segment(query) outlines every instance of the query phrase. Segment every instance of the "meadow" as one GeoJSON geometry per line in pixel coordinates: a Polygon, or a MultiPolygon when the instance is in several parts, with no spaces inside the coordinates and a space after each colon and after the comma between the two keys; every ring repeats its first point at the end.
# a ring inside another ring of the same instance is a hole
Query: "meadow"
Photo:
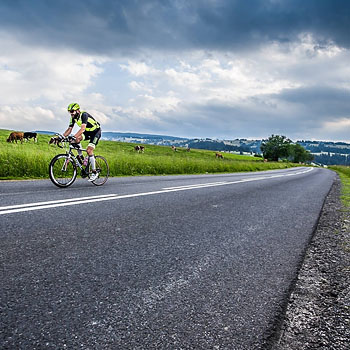
{"type": "MultiPolygon", "coordinates": [[[[255,171],[286,168],[296,166],[295,164],[283,162],[265,162],[260,158],[255,157],[223,153],[224,159],[216,159],[214,151],[191,149],[189,153],[184,149],[179,148],[175,152],[168,146],[145,145],[145,153],[138,153],[133,150],[136,144],[101,140],[94,153],[104,156],[108,161],[110,168],[110,176],[160,175],[193,174],[239,172],[255,171]]],[[[48,143],[51,136],[38,133],[38,142],[34,144],[33,140],[9,144],[6,140],[11,131],[0,128],[0,179],[33,179],[48,178],[48,166],[52,158],[57,154],[64,153],[62,149],[48,143]]],[[[88,142],[82,142],[85,148],[88,142]]]]}

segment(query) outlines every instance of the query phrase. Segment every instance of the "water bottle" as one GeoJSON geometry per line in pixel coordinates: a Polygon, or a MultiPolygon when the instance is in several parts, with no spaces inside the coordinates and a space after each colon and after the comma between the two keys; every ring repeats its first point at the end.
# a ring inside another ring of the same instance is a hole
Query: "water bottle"
{"type": "Polygon", "coordinates": [[[88,162],[88,157],[87,155],[84,159],[83,164],[85,166],[87,166],[88,162]]]}

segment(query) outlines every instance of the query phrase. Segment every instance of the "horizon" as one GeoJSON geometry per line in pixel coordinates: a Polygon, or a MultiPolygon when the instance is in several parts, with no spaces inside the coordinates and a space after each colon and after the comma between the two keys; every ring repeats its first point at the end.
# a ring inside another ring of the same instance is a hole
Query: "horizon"
{"type": "MultiPolygon", "coordinates": [[[[197,139],[202,140],[206,139],[223,141],[242,140],[256,141],[267,140],[272,134],[266,137],[260,138],[249,138],[243,137],[227,138],[223,139],[210,137],[191,137],[191,138],[183,136],[170,135],[160,134],[144,133],[129,131],[116,131],[102,130],[102,136],[104,132],[105,133],[131,134],[143,135],[156,136],[163,136],[184,139],[190,140],[197,139]]],[[[287,136],[289,135],[279,135],[281,136],[285,136],[290,139],[294,142],[308,141],[309,142],[319,142],[340,143],[345,143],[350,145],[350,141],[335,140],[315,139],[292,139],[287,136]]],[[[50,133],[54,134],[59,132],[56,131],[46,130],[21,130],[4,128],[0,128],[0,129],[4,130],[15,131],[22,131],[42,133],[50,133]]]]}
{"type": "MultiPolygon", "coordinates": [[[[247,140],[256,141],[265,140],[269,138],[272,134],[267,137],[263,138],[247,138],[239,137],[228,139],[224,139],[205,137],[196,137],[190,138],[182,136],[169,135],[159,134],[143,133],[128,131],[123,132],[117,131],[106,131],[102,130],[102,134],[105,133],[109,133],[130,134],[146,135],[157,136],[164,136],[178,138],[191,140],[192,139],[197,139],[204,140],[202,139],[218,140],[223,141],[228,140],[226,141],[233,140],[247,140]]],[[[345,143],[350,145],[350,142],[343,141],[325,140],[300,139],[292,140],[294,142],[302,141],[319,142],[341,143],[345,143]]],[[[40,130],[44,132],[50,132],[55,133],[57,132],[46,130],[40,130]]],[[[35,130],[35,132],[40,132],[39,130],[35,130]]],[[[287,136],[288,139],[288,135],[284,135],[282,136],[287,136]]]]}

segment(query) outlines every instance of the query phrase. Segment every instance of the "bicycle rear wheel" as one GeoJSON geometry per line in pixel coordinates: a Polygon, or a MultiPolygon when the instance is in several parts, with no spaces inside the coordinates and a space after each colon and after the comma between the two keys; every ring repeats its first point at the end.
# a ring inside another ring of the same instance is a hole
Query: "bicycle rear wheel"
{"type": "MultiPolygon", "coordinates": [[[[100,186],[104,184],[107,180],[109,176],[109,166],[106,159],[104,157],[97,155],[96,157],[95,155],[96,170],[99,175],[97,179],[91,182],[96,186],[100,186]]],[[[92,173],[91,164],[89,166],[89,175],[92,173]]]]}
{"type": "Polygon", "coordinates": [[[77,170],[76,165],[73,159],[68,157],[66,154],[59,154],[54,157],[51,161],[49,167],[49,175],[51,180],[56,186],[61,187],[67,187],[71,185],[75,180],[77,176],[77,170]]]}

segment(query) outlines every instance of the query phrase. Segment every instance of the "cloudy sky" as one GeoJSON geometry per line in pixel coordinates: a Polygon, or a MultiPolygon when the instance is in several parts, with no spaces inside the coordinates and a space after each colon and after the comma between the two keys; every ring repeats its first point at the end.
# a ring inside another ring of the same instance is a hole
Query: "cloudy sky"
{"type": "Polygon", "coordinates": [[[313,140],[350,141],[350,1],[346,0],[54,0],[0,0],[0,128],[20,130],[47,130],[63,132],[70,118],[66,110],[68,103],[77,102],[100,121],[104,131],[151,133],[188,137],[205,137],[225,139],[244,138],[265,138],[273,134],[282,134],[294,140],[313,140]]]}

